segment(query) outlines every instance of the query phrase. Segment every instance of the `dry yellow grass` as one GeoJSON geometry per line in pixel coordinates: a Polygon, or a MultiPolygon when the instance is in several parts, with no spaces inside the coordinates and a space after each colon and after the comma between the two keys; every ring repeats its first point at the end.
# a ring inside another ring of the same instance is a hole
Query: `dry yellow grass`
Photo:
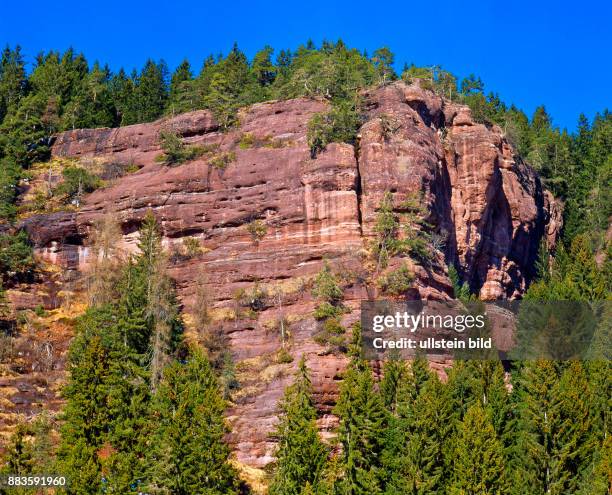
{"type": "Polygon", "coordinates": [[[268,482],[266,474],[264,470],[255,468],[244,464],[232,458],[231,463],[237,469],[240,479],[244,480],[248,484],[251,489],[253,494],[260,495],[266,495],[268,488],[268,482]]]}

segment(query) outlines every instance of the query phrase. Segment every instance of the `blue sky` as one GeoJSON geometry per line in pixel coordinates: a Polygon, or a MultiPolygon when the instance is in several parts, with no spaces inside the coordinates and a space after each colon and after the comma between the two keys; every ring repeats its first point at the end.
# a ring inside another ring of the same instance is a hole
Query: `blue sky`
{"type": "Polygon", "coordinates": [[[438,64],[460,76],[476,73],[484,80],[486,90],[496,91],[508,103],[512,102],[530,114],[538,104],[545,104],[555,124],[573,130],[580,111],[590,117],[611,105],[612,73],[612,3],[608,1],[516,1],[464,2],[457,0],[382,2],[287,1],[283,2],[206,1],[108,0],[101,2],[55,0],[51,2],[35,0],[27,2],[3,1],[0,10],[0,44],[21,44],[29,62],[40,50],[74,48],[84,53],[90,62],[97,60],[108,62],[112,69],[140,67],[148,57],[165,59],[172,69],[186,56],[198,70],[206,54],[228,53],[234,41],[250,56],[267,43],[275,48],[295,48],[309,38],[317,42],[342,38],[348,45],[371,51],[386,44],[395,52],[398,69],[406,62],[421,65],[438,64]]]}

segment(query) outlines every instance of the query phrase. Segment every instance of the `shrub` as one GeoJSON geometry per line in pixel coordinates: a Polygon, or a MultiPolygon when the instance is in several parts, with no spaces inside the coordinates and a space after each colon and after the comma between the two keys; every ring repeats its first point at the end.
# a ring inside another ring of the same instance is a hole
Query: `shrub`
{"type": "Polygon", "coordinates": [[[233,297],[241,307],[248,307],[254,311],[259,311],[264,309],[265,307],[266,300],[268,296],[267,292],[257,283],[250,289],[252,290],[238,289],[233,297]]]}
{"type": "Polygon", "coordinates": [[[325,320],[329,318],[333,318],[342,314],[343,310],[341,307],[335,306],[326,301],[316,306],[314,314],[314,318],[318,320],[325,320]]]}
{"type": "Polygon", "coordinates": [[[261,220],[255,220],[246,225],[247,230],[251,236],[254,242],[258,242],[262,240],[265,236],[267,232],[267,227],[265,223],[261,220]]]}
{"type": "Polygon", "coordinates": [[[397,296],[405,293],[411,286],[414,279],[414,276],[407,266],[404,264],[397,269],[379,277],[378,282],[379,287],[384,294],[397,296]]]}
{"type": "Polygon", "coordinates": [[[240,388],[240,384],[237,379],[235,365],[230,352],[225,350],[222,357],[223,361],[219,378],[220,383],[223,393],[223,399],[230,400],[232,391],[240,388]]]}
{"type": "Polygon", "coordinates": [[[186,146],[175,132],[162,130],[159,134],[160,142],[162,149],[164,150],[164,154],[157,156],[156,160],[169,165],[177,165],[193,159],[197,158],[206,152],[204,148],[197,146],[186,146]]]}
{"type": "Polygon", "coordinates": [[[0,331],[0,363],[9,362],[15,358],[17,353],[16,354],[15,338],[10,335],[3,333],[5,332],[0,331]]]}
{"type": "Polygon", "coordinates": [[[326,261],[323,267],[315,279],[312,294],[323,301],[331,304],[329,305],[335,305],[341,301],[343,297],[343,291],[339,286],[335,277],[331,271],[329,265],[326,261]]]}
{"type": "Polygon", "coordinates": [[[341,335],[345,333],[345,329],[341,324],[338,318],[330,318],[325,321],[323,325],[323,329],[326,333],[330,334],[341,335]]]}
{"type": "Polygon", "coordinates": [[[65,202],[69,202],[74,200],[78,200],[82,194],[93,192],[96,189],[102,185],[102,180],[85,169],[71,166],[64,169],[62,173],[63,177],[63,181],[55,188],[54,193],[65,198],[65,202]]]}
{"type": "Polygon", "coordinates": [[[284,140],[274,138],[271,136],[266,136],[264,140],[264,145],[266,148],[277,149],[282,148],[285,144],[284,140]]]}
{"type": "Polygon", "coordinates": [[[358,130],[362,122],[362,118],[359,112],[357,104],[345,103],[341,103],[333,106],[329,112],[315,114],[308,123],[307,140],[311,155],[311,158],[315,158],[318,153],[324,150],[329,143],[336,142],[343,142],[351,144],[355,143],[358,130]]]}
{"type": "Polygon", "coordinates": [[[243,133],[239,141],[239,145],[240,149],[248,149],[254,146],[254,145],[256,141],[254,136],[250,133],[243,133]]]}
{"type": "Polygon", "coordinates": [[[210,165],[218,169],[224,169],[237,158],[234,152],[224,152],[212,157],[209,161],[210,165]]]}
{"type": "Polygon", "coordinates": [[[340,322],[338,318],[334,317],[332,318],[328,318],[323,324],[321,331],[314,336],[314,341],[320,345],[330,347],[332,352],[346,352],[346,344],[345,337],[346,331],[340,322]]]}
{"type": "Polygon", "coordinates": [[[281,347],[281,348],[278,352],[276,357],[277,363],[282,364],[287,364],[293,362],[293,358],[290,353],[289,353],[285,347],[281,347]]]}
{"type": "Polygon", "coordinates": [[[183,246],[185,250],[186,254],[189,258],[193,258],[203,253],[203,250],[200,244],[199,240],[193,237],[187,237],[182,240],[183,246]]]}

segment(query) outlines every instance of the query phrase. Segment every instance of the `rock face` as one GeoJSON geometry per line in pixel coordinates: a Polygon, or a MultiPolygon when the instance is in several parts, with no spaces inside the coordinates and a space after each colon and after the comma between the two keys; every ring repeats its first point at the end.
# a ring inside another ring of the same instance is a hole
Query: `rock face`
{"type": "Polygon", "coordinates": [[[553,243],[560,227],[558,210],[533,170],[519,160],[499,128],[474,123],[468,108],[448,102],[420,87],[397,83],[364,93],[366,117],[356,145],[334,143],[312,160],[307,144],[307,123],[314,113],[326,110],[326,102],[305,99],[260,103],[242,111],[239,128],[222,134],[211,115],[203,110],[160,121],[114,129],[75,130],[57,136],[52,152],[55,156],[88,157],[136,165],[141,169],[86,197],[78,212],[33,216],[24,223],[42,257],[77,270],[85,268],[89,257],[88,240],[95,222],[108,213],[120,221],[126,250],[135,250],[137,230],[146,211],[151,208],[163,228],[164,242],[172,251],[187,237],[197,238],[205,252],[194,257],[177,257],[170,269],[187,313],[191,309],[198,284],[205,287],[212,298],[219,324],[229,336],[241,383],[228,416],[233,425],[232,441],[239,461],[260,468],[272,459],[274,444],[270,438],[276,419],[276,403],[291,378],[292,365],[274,361],[280,346],[278,320],[287,320],[290,353],[296,358],[305,355],[312,371],[317,401],[323,413],[321,431],[329,433],[335,422],[330,414],[346,359],[312,339],[319,329],[311,315],[314,304],[308,286],[326,258],[344,281],[345,303],[353,311],[344,318],[346,326],[358,319],[359,301],[373,294],[360,283],[363,266],[362,253],[373,230],[377,209],[385,192],[390,191],[398,213],[407,197],[419,197],[434,240],[433,261],[426,267],[411,263],[417,276],[412,297],[444,298],[451,292],[445,265],[455,263],[474,290],[486,298],[519,297],[531,277],[538,245],[543,234],[553,243]],[[201,158],[172,168],[154,161],[161,152],[157,136],[162,129],[173,129],[186,142],[208,150],[201,158]],[[269,294],[256,316],[242,317],[234,294],[240,289],[251,290],[257,282],[269,294]],[[258,240],[249,232],[248,225],[256,220],[265,225],[266,233],[258,240]]]}

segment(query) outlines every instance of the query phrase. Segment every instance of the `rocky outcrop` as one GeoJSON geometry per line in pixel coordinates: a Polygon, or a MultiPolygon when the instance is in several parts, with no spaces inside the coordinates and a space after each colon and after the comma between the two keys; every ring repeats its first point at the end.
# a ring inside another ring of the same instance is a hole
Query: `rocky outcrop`
{"type": "Polygon", "coordinates": [[[137,165],[139,170],[86,197],[77,213],[36,216],[24,222],[42,257],[81,270],[89,260],[88,239],[97,220],[109,213],[121,223],[125,250],[135,249],[138,226],[147,210],[151,208],[162,226],[165,244],[172,250],[187,236],[196,238],[205,250],[201,255],[176,259],[170,268],[186,311],[192,306],[197,285],[204,285],[213,299],[218,323],[230,337],[242,387],[235,395],[229,417],[233,424],[232,440],[239,460],[253,466],[263,466],[272,459],[276,403],[289,379],[294,364],[277,363],[274,357],[280,346],[277,321],[286,319],[292,356],[306,355],[322,415],[321,430],[328,433],[335,424],[331,412],[346,359],[312,339],[320,329],[313,318],[309,282],[327,258],[344,281],[346,305],[353,310],[343,319],[346,326],[358,319],[359,301],[369,296],[362,282],[364,248],[373,232],[376,211],[385,192],[390,191],[398,213],[407,197],[418,197],[431,227],[433,259],[425,266],[412,262],[416,277],[413,297],[444,298],[451,292],[445,265],[455,262],[472,288],[487,298],[520,296],[529,280],[540,239],[544,234],[553,243],[560,227],[556,204],[543,189],[538,176],[513,153],[500,128],[475,123],[468,108],[447,102],[431,92],[399,82],[364,93],[366,117],[356,145],[334,143],[312,160],[305,135],[310,116],[327,108],[326,102],[306,99],[260,103],[242,111],[238,128],[222,134],[208,111],[198,111],[153,123],[120,128],[69,131],[58,136],[52,150],[55,156],[88,157],[137,165]],[[154,161],[161,152],[158,139],[160,129],[172,128],[187,142],[207,149],[200,159],[171,168],[154,161]],[[257,282],[269,295],[256,315],[241,316],[234,296],[239,289],[251,290],[257,282]],[[248,225],[257,219],[265,225],[265,235],[259,240],[249,232],[248,225]]]}

